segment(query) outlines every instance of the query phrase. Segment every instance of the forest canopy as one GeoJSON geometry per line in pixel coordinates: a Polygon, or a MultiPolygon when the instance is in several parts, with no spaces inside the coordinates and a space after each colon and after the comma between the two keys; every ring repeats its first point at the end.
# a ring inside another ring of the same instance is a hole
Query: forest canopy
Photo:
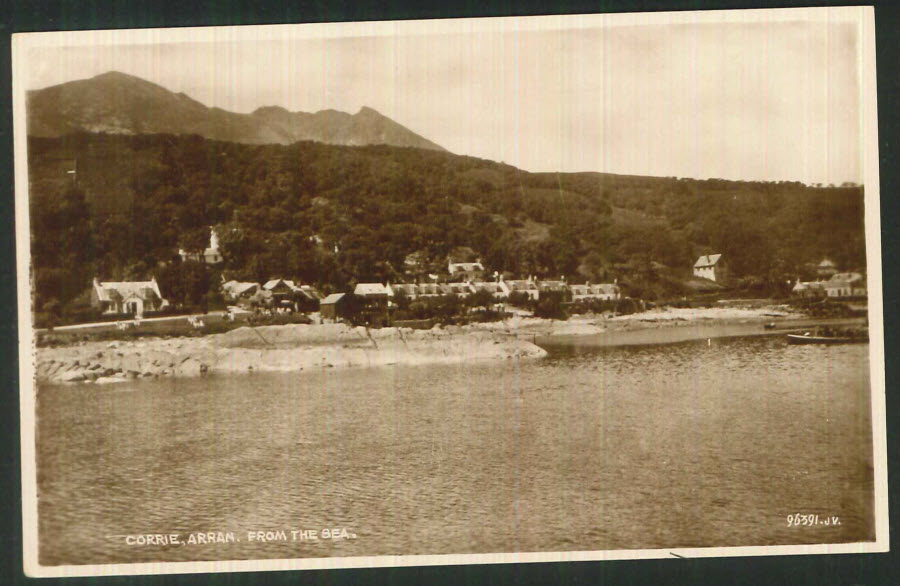
{"type": "Polygon", "coordinates": [[[78,134],[56,139],[29,138],[29,169],[33,267],[37,306],[69,303],[88,289],[92,279],[150,279],[180,263],[178,250],[203,251],[212,225],[220,236],[226,278],[261,282],[274,277],[291,278],[332,290],[343,290],[359,281],[396,282],[412,278],[406,259],[413,255],[423,272],[441,270],[452,250],[467,246],[479,256],[490,274],[496,271],[514,276],[567,277],[573,280],[633,279],[653,263],[687,274],[699,254],[723,253],[734,276],[763,279],[802,276],[808,264],[829,257],[841,267],[862,268],[865,264],[863,189],[858,186],[809,186],[796,182],[748,182],[629,176],[594,173],[528,173],[504,164],[444,152],[385,146],[346,147],[304,141],[291,145],[248,145],[208,140],[195,136],[78,134]]]}

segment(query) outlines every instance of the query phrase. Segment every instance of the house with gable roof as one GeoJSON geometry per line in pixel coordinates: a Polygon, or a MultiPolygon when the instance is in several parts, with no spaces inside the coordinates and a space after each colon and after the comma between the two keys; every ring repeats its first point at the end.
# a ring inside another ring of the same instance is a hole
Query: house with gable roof
{"type": "Polygon", "coordinates": [[[298,285],[293,280],[276,278],[268,281],[262,286],[262,290],[270,295],[277,305],[283,306],[291,305],[296,309],[303,311],[317,309],[322,296],[314,287],[307,285],[298,285]]]}
{"type": "Polygon", "coordinates": [[[846,272],[844,273],[835,273],[829,280],[824,283],[825,290],[828,297],[867,297],[866,282],[861,273],[855,272],[846,272]]]}
{"type": "Polygon", "coordinates": [[[345,315],[345,307],[348,300],[346,293],[336,293],[327,296],[320,301],[320,308],[321,316],[325,319],[336,321],[342,319],[345,315]]]}
{"type": "Polygon", "coordinates": [[[479,259],[475,262],[466,262],[456,263],[448,261],[448,271],[451,281],[480,281],[483,279],[485,270],[479,259]]]}
{"type": "Polygon", "coordinates": [[[363,306],[361,313],[362,317],[367,324],[374,327],[380,327],[388,322],[389,318],[388,311],[389,290],[386,286],[380,283],[358,283],[354,290],[354,296],[358,297],[362,302],[363,306]]]}
{"type": "Polygon", "coordinates": [[[443,295],[455,295],[464,298],[473,293],[474,291],[470,282],[453,282],[451,283],[441,283],[440,288],[443,295]]]}
{"type": "Polygon", "coordinates": [[[154,276],[150,281],[114,282],[100,282],[97,278],[93,279],[91,294],[91,306],[100,310],[106,314],[132,314],[139,317],[148,311],[156,311],[168,306],[168,301],[162,297],[157,281],[154,276]]]}
{"type": "Polygon", "coordinates": [[[532,276],[527,279],[515,280],[509,280],[505,281],[510,293],[525,293],[530,299],[535,301],[539,299],[540,290],[532,276]]]}
{"type": "Polygon", "coordinates": [[[804,298],[818,298],[826,296],[825,281],[813,281],[801,282],[798,277],[792,289],[792,295],[804,298]]]}
{"type": "Polygon", "coordinates": [[[385,286],[389,296],[392,300],[397,296],[402,295],[411,300],[416,299],[419,294],[419,288],[416,284],[404,283],[397,284],[389,284],[385,286]]]}
{"type": "Polygon", "coordinates": [[[588,282],[584,284],[574,284],[569,287],[572,294],[572,301],[590,300],[594,299],[603,301],[618,300],[621,298],[621,292],[617,283],[610,283],[592,284],[588,282]]]}
{"type": "Polygon", "coordinates": [[[248,299],[259,291],[260,287],[258,283],[250,282],[241,282],[234,280],[222,283],[222,292],[226,299],[233,301],[238,301],[242,299],[248,299]]]}
{"type": "Polygon", "coordinates": [[[720,283],[727,279],[727,266],[721,254],[711,254],[700,256],[693,266],[693,274],[695,276],[707,279],[711,281],[720,283]]]}
{"type": "Polygon", "coordinates": [[[501,276],[499,281],[494,282],[492,281],[471,283],[471,288],[474,293],[485,291],[491,294],[496,299],[504,299],[508,297],[510,292],[508,287],[501,276]]]}

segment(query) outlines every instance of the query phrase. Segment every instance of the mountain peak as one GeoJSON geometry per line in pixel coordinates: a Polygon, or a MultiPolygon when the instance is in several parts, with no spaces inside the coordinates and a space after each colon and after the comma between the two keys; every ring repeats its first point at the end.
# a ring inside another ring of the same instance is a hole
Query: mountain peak
{"type": "Polygon", "coordinates": [[[267,106],[262,106],[253,111],[250,115],[280,114],[291,114],[288,110],[280,106],[274,105],[269,105],[267,106]]]}
{"type": "Polygon", "coordinates": [[[99,132],[121,134],[196,134],[210,139],[251,144],[286,144],[306,140],[345,145],[365,145],[378,144],[439,150],[444,149],[371,108],[364,105],[355,115],[335,110],[323,110],[314,114],[290,111],[278,105],[263,106],[248,114],[230,112],[217,107],[210,108],[182,93],[175,93],[153,82],[119,71],[109,71],[93,77],[29,92],[26,106],[28,135],[54,137],[77,132],[99,132]]]}
{"type": "Polygon", "coordinates": [[[371,115],[380,116],[384,116],[374,109],[367,106],[362,106],[356,115],[359,116],[373,116],[371,115]]]}
{"type": "Polygon", "coordinates": [[[96,75],[91,79],[126,79],[137,80],[146,82],[147,81],[139,77],[129,74],[115,70],[110,70],[110,71],[96,75]]]}
{"type": "MultiPolygon", "coordinates": [[[[122,72],[113,70],[95,76],[87,80],[81,80],[82,83],[87,82],[107,83],[128,84],[139,86],[144,86],[158,88],[167,92],[170,91],[153,82],[137,76],[122,72]]],[[[64,87],[68,84],[62,84],[54,87],[64,87]]]]}

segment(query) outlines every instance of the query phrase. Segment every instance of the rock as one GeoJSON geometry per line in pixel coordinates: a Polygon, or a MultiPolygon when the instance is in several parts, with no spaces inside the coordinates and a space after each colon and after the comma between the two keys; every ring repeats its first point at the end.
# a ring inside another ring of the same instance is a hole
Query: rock
{"type": "Polygon", "coordinates": [[[118,348],[119,346],[119,342],[117,341],[113,341],[107,345],[107,348],[118,348]]]}
{"type": "Polygon", "coordinates": [[[141,373],[137,371],[133,370],[128,370],[125,374],[126,377],[130,379],[135,379],[142,375],[141,374],[141,373]]]}
{"type": "Polygon", "coordinates": [[[117,366],[119,366],[122,371],[143,371],[142,364],[140,355],[130,353],[117,361],[117,366]]]}
{"type": "Polygon", "coordinates": [[[106,384],[113,383],[126,382],[127,380],[126,378],[117,376],[103,376],[97,378],[94,382],[98,384],[106,384]]]}
{"type": "Polygon", "coordinates": [[[95,363],[88,368],[88,370],[92,371],[96,371],[102,368],[102,365],[98,364],[100,363],[95,363]]]}
{"type": "Polygon", "coordinates": [[[64,373],[60,378],[61,381],[66,382],[79,382],[85,380],[85,375],[83,371],[77,370],[73,370],[64,373]]]}
{"type": "Polygon", "coordinates": [[[113,375],[118,371],[112,368],[108,368],[104,369],[101,376],[106,377],[108,377],[113,375]]]}

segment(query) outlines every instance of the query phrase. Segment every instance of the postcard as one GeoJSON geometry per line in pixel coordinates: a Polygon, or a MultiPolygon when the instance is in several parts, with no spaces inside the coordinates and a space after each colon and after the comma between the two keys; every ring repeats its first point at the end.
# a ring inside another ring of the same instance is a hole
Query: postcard
{"type": "Polygon", "coordinates": [[[873,8],[853,7],[28,33],[13,35],[16,192],[25,572],[32,577],[695,557],[880,552],[888,550],[885,401],[873,8]]]}

